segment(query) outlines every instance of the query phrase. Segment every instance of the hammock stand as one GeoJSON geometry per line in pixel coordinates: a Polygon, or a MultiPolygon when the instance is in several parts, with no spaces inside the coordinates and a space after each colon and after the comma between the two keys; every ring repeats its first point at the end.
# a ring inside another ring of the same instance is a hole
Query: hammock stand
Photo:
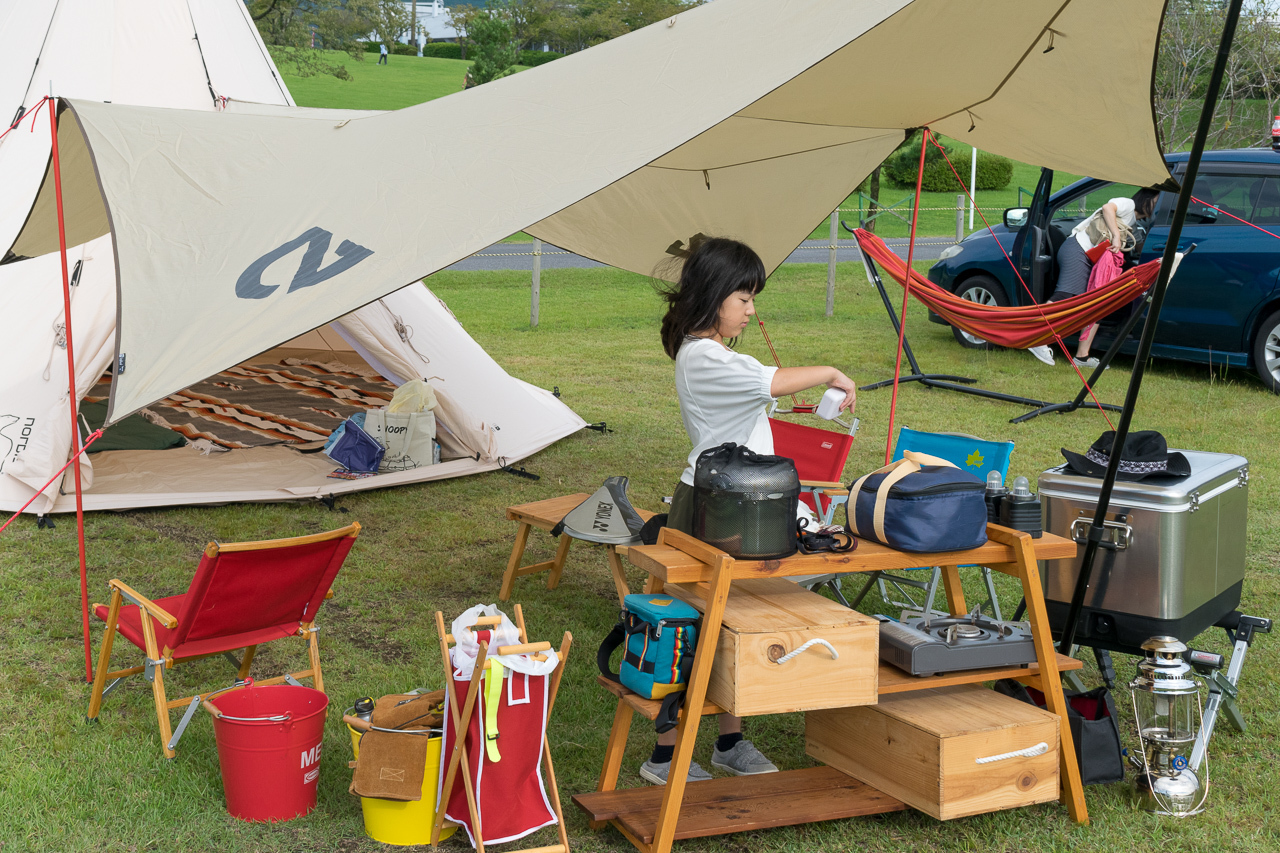
{"type": "MultiPolygon", "coordinates": [[[[915,357],[908,340],[903,336],[903,350],[911,369],[911,374],[899,376],[898,383],[917,382],[928,388],[939,388],[1033,407],[1043,407],[1051,404],[1043,401],[1005,394],[971,386],[978,381],[974,378],[945,374],[928,374],[923,372],[915,357]]],[[[868,277],[878,291],[896,335],[901,333],[899,319],[885,288],[878,267],[859,242],[859,248],[868,277]]],[[[893,378],[861,386],[859,390],[874,390],[893,385],[893,378]]],[[[841,225],[858,240],[857,232],[842,220],[841,225]]]]}
{"type": "MultiPolygon", "coordinates": [[[[1010,423],[1018,423],[1048,412],[1070,412],[1082,408],[1091,409],[1099,407],[1094,401],[1085,399],[1089,389],[1084,387],[1072,402],[1056,403],[993,391],[960,383],[976,383],[976,379],[951,375],[923,373],[907,341],[904,336],[903,349],[912,370],[911,375],[900,376],[899,383],[915,381],[929,388],[938,388],[1030,407],[1033,411],[1011,419],[1010,423]]],[[[878,290],[895,333],[899,333],[899,319],[887,294],[877,266],[859,240],[859,247],[869,279],[878,290]]],[[[1094,386],[1096,380],[1117,352],[1121,343],[1128,335],[1141,312],[1136,313],[1088,381],[1088,386],[1094,386]]],[[[894,380],[889,379],[861,386],[859,390],[874,390],[892,385],[894,380]]],[[[841,225],[858,240],[857,231],[842,220],[841,225]]],[[[1102,408],[1112,411],[1121,411],[1121,407],[1111,404],[1101,404],[1102,408]]]]}

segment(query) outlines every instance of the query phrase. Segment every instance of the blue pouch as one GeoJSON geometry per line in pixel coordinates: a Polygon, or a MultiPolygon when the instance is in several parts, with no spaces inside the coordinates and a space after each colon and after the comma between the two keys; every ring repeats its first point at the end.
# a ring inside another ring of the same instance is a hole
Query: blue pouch
{"type": "Polygon", "coordinates": [[[363,421],[362,414],[348,419],[331,435],[324,448],[325,454],[348,471],[373,473],[377,472],[385,451],[383,447],[363,430],[356,417],[363,421]]]}
{"type": "Polygon", "coordinates": [[[849,533],[905,552],[922,553],[972,549],[985,543],[987,518],[984,481],[942,459],[909,450],[901,460],[864,476],[850,486],[846,528],[849,533]]]}
{"type": "Polygon", "coordinates": [[[626,596],[619,621],[598,649],[597,661],[601,674],[646,698],[664,700],[654,725],[660,733],[676,725],[679,702],[687,685],[693,662],[700,614],[695,608],[666,594],[632,594],[626,596]],[[618,674],[610,670],[609,657],[618,646],[623,646],[623,658],[618,674]]]}

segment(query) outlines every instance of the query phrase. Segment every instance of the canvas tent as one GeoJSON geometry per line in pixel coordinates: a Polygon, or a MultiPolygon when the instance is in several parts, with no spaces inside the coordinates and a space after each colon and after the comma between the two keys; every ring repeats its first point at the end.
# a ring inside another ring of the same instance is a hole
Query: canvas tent
{"type": "MultiPolygon", "coordinates": [[[[417,107],[347,120],[290,116],[285,109],[229,116],[70,100],[58,141],[81,196],[70,197],[67,226],[78,242],[111,231],[122,282],[116,356],[127,360],[111,391],[110,418],[117,419],[257,349],[263,340],[284,340],[458,260],[520,228],[618,267],[646,273],[697,232],[728,234],[751,242],[771,270],[915,127],[923,125],[1013,158],[1131,183],[1160,183],[1169,177],[1158,147],[1149,89],[1162,10],[1155,2],[1128,9],[1124,27],[1098,26],[1115,8],[1104,0],[1029,3],[1012,0],[847,2],[843,0],[720,0],[562,60],[417,107]],[[227,337],[187,343],[183,361],[163,357],[184,333],[159,321],[184,312],[197,298],[207,322],[227,337]],[[983,45],[969,54],[918,48],[940,44],[983,45]]],[[[50,183],[46,180],[13,252],[34,257],[57,248],[50,183]]]]}
{"type": "MultiPolygon", "coordinates": [[[[206,376],[272,349],[254,362],[291,358],[346,365],[364,374],[377,374],[396,384],[410,378],[430,378],[441,404],[437,417],[445,459],[441,464],[354,482],[327,478],[336,466],[321,454],[261,445],[207,456],[193,446],[164,451],[114,450],[88,457],[83,466],[86,509],[308,498],[489,470],[522,458],[582,427],[585,423],[551,394],[512,378],[495,363],[425,287],[414,283],[339,318],[336,309],[304,335],[260,339],[236,355],[224,357],[206,376]]],[[[50,163],[49,114],[29,114],[50,89],[103,102],[179,107],[216,116],[265,111],[332,120],[338,112],[295,107],[240,0],[139,0],[96,2],[0,0],[0,113],[26,117],[0,140],[0,241],[7,247],[26,221],[50,163]]],[[[7,369],[0,379],[0,510],[16,511],[62,466],[71,443],[60,258],[56,252],[0,263],[0,315],[10,319],[5,336],[7,369]]],[[[77,393],[93,399],[95,381],[114,363],[118,289],[113,237],[105,232],[90,239],[72,238],[69,249],[77,393]]],[[[181,362],[192,339],[216,347],[226,334],[204,325],[198,298],[186,310],[155,318],[161,329],[183,328],[163,358],[181,362]]],[[[70,472],[33,503],[29,512],[74,511],[70,472]]],[[[301,426],[333,426],[333,405],[301,426]]],[[[67,176],[65,190],[74,197],[78,178],[67,176]]],[[[285,371],[284,384],[301,382],[297,371],[285,371]]],[[[349,112],[341,119],[370,114],[349,112]]]]}

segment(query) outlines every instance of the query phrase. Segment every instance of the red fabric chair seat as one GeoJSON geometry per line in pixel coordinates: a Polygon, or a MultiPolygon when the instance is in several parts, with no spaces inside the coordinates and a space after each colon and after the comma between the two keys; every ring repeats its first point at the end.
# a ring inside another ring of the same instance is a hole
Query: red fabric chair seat
{"type": "MultiPolygon", "coordinates": [[[[173,658],[179,659],[231,651],[296,635],[298,631],[297,621],[288,624],[210,639],[187,642],[173,650],[173,658]]],[[[118,633],[139,648],[145,650],[145,641],[140,616],[141,610],[135,605],[121,606],[117,626],[118,633]]],[[[154,600],[157,605],[171,613],[180,612],[186,593],[154,600]]],[[[170,645],[170,637],[176,632],[153,620],[157,643],[162,650],[170,645]]],[[[95,615],[104,622],[108,619],[109,606],[99,604],[95,610],[95,615]]]]}

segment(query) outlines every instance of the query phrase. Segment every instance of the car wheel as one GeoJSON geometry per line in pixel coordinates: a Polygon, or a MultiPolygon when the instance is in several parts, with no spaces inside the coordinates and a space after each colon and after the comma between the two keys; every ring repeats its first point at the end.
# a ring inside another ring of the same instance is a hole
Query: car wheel
{"type": "Polygon", "coordinates": [[[1275,393],[1280,393],[1280,310],[1268,316],[1261,324],[1254,340],[1252,355],[1256,372],[1268,388],[1275,393]]]}
{"type": "MultiPolygon", "coordinates": [[[[1008,306],[1009,302],[1001,285],[993,278],[983,275],[976,275],[964,280],[957,288],[955,294],[963,299],[985,305],[1004,307],[1008,306]]],[[[964,347],[974,349],[989,349],[993,347],[989,342],[957,327],[953,326],[952,331],[957,342],[964,347]]]]}

